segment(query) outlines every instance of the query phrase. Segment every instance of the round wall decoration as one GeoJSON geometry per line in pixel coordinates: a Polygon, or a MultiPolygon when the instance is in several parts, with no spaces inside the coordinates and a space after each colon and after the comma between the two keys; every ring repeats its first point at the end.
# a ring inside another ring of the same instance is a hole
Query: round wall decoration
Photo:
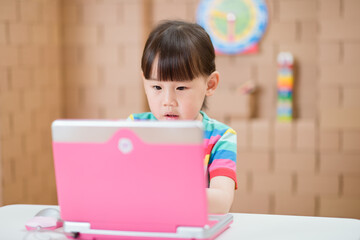
{"type": "Polygon", "coordinates": [[[210,36],[217,53],[224,54],[230,54],[249,53],[257,51],[257,45],[265,31],[268,23],[268,9],[265,0],[202,0],[198,6],[197,15],[197,22],[207,31],[210,36]]]}

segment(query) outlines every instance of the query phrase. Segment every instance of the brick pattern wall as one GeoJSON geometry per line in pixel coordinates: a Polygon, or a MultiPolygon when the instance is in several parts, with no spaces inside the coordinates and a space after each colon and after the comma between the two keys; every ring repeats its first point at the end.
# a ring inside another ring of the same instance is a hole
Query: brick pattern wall
{"type": "MultiPolygon", "coordinates": [[[[232,211],[237,212],[287,214],[360,218],[360,80],[360,32],[359,23],[360,2],[356,0],[267,0],[270,16],[269,27],[259,46],[259,53],[252,55],[217,56],[217,67],[221,74],[221,84],[215,96],[209,99],[209,115],[230,124],[238,133],[238,186],[232,211]],[[295,120],[291,123],[279,123],[275,121],[276,97],[277,54],[281,51],[291,51],[295,58],[295,120]],[[237,89],[246,81],[253,81],[257,87],[255,94],[246,96],[240,95],[237,89]]],[[[3,187],[2,198],[9,202],[51,203],[54,199],[55,188],[51,174],[50,148],[48,125],[54,117],[85,118],[122,118],[133,112],[144,111],[146,107],[140,76],[140,59],[144,41],[150,29],[162,19],[182,19],[194,21],[198,0],[118,0],[63,0],[59,7],[59,1],[31,0],[0,0],[0,43],[1,155],[3,187]],[[45,186],[46,197],[41,199],[30,193],[29,186],[45,186]],[[60,21],[55,9],[62,11],[60,21]],[[64,99],[60,98],[63,85],[64,99]],[[63,60],[59,67],[61,55],[63,60]]]]}
{"type": "Polygon", "coordinates": [[[328,1],[322,0],[318,2],[319,7],[318,21],[319,25],[318,40],[319,51],[318,56],[318,86],[317,90],[318,98],[318,109],[319,129],[318,136],[319,146],[318,150],[319,174],[338,177],[339,190],[338,194],[333,196],[320,196],[319,200],[320,206],[318,210],[319,215],[348,217],[349,216],[360,218],[360,134],[360,73],[359,69],[360,59],[360,40],[359,15],[354,13],[360,13],[360,1],[354,0],[336,0],[328,1]]]}
{"type": "Polygon", "coordinates": [[[141,82],[140,61],[143,44],[144,20],[143,16],[145,12],[141,0],[98,1],[94,0],[63,0],[63,39],[64,63],[65,117],[70,118],[126,118],[130,113],[143,111],[145,103],[141,82]]]}
{"type": "Polygon", "coordinates": [[[51,147],[50,125],[53,120],[60,117],[62,113],[62,90],[60,39],[60,1],[56,0],[0,0],[0,7],[0,182],[0,204],[27,203],[56,203],[56,194],[51,147]]]}

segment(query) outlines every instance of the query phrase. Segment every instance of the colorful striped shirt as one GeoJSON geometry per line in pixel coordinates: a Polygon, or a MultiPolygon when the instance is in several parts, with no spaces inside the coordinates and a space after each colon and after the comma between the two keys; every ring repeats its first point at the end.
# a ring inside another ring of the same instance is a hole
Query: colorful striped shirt
{"type": "MultiPolygon", "coordinates": [[[[204,161],[206,172],[208,179],[208,183],[213,178],[217,176],[225,176],[230,178],[234,180],[235,184],[235,188],[237,188],[236,168],[237,146],[237,141],[236,132],[228,126],[216,120],[209,118],[204,112],[200,111],[203,117],[202,121],[204,130],[204,137],[205,157],[204,161]]],[[[154,115],[150,111],[145,113],[131,114],[127,119],[134,120],[157,120],[154,115]]]]}

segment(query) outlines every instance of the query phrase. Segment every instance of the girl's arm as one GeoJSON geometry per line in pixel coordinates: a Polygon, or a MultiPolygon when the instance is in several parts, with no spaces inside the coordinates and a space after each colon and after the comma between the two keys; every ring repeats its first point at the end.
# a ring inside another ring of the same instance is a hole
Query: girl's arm
{"type": "Polygon", "coordinates": [[[235,188],[235,184],[234,180],[228,177],[222,176],[219,176],[212,178],[210,182],[210,187],[206,189],[207,193],[208,203],[208,210],[210,214],[224,214],[228,213],[230,209],[233,202],[235,188]]]}

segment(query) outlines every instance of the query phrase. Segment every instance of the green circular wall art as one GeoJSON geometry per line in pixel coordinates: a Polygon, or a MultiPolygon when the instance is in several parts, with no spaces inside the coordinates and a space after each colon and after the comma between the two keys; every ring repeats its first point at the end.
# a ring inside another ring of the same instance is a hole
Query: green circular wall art
{"type": "Polygon", "coordinates": [[[264,33],[266,29],[268,21],[268,9],[265,0],[202,0],[198,6],[197,15],[197,22],[207,31],[210,36],[217,53],[226,54],[252,53],[257,51],[257,45],[264,33]]]}

